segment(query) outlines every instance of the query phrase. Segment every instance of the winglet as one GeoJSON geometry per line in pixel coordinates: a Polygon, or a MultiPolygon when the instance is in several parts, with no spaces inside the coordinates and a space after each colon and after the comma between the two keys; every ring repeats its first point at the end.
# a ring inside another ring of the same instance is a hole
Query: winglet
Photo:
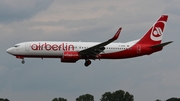
{"type": "Polygon", "coordinates": [[[116,33],[113,37],[113,38],[110,39],[112,40],[116,40],[119,36],[122,29],[122,27],[120,27],[116,33]]]}

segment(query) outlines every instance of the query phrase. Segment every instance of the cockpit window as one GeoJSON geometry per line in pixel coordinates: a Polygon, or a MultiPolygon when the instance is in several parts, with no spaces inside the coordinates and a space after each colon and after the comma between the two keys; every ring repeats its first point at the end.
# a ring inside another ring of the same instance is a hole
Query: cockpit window
{"type": "Polygon", "coordinates": [[[19,47],[21,45],[16,45],[13,47],[19,47]]]}

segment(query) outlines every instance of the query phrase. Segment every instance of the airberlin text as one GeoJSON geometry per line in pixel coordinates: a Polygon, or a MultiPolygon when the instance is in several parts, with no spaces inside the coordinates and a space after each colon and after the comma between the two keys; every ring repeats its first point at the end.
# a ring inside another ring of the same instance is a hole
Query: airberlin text
{"type": "Polygon", "coordinates": [[[43,50],[52,51],[50,50],[55,51],[61,51],[59,50],[68,51],[72,50],[70,51],[74,50],[74,45],[66,43],[54,44],[43,43],[39,43],[37,44],[32,44],[31,47],[32,50],[43,50]]]}

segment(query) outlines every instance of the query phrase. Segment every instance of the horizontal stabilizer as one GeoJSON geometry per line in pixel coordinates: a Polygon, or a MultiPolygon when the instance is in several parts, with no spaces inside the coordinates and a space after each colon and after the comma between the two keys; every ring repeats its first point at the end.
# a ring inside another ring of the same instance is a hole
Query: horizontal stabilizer
{"type": "Polygon", "coordinates": [[[151,46],[151,48],[160,48],[165,46],[173,42],[174,41],[170,41],[168,42],[167,42],[156,45],[151,46]]]}

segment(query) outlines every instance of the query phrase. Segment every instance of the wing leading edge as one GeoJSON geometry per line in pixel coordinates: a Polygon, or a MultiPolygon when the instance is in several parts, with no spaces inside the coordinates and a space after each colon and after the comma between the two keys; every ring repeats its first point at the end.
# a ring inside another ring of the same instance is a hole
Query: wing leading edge
{"type": "Polygon", "coordinates": [[[87,57],[85,58],[92,57],[97,58],[97,55],[104,51],[105,47],[103,47],[118,39],[119,36],[122,29],[122,27],[120,27],[114,36],[110,39],[106,41],[96,45],[88,48],[81,51],[79,51],[79,54],[83,57],[87,57]]]}

